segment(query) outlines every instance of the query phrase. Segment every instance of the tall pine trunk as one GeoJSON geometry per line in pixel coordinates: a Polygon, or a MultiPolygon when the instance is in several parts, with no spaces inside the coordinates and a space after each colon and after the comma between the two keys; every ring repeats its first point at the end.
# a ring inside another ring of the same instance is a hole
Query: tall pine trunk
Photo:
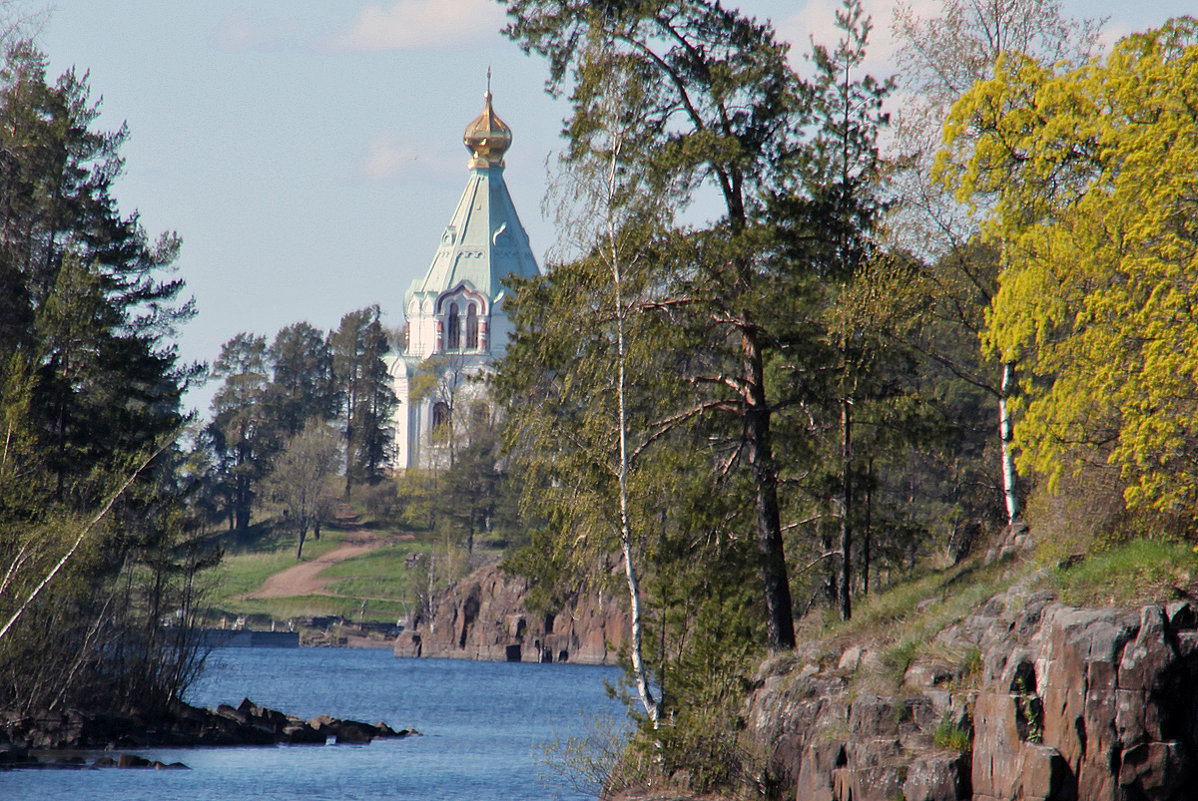
{"type": "Polygon", "coordinates": [[[772,449],[771,424],[771,411],[766,400],[762,353],[756,338],[750,331],[743,334],[744,345],[747,406],[745,424],[747,455],[756,490],[756,530],[767,619],[767,640],[771,652],[795,647],[795,638],[791,598],[781,528],[777,488],[777,468],[772,449]]]}

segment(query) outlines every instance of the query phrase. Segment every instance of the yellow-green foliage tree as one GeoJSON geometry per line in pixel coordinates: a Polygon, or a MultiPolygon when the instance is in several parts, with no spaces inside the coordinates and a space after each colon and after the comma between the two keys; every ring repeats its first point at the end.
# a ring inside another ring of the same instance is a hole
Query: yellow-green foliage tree
{"type": "Polygon", "coordinates": [[[1198,512],[1198,303],[1198,19],[1179,18],[1154,31],[1133,35],[1119,42],[1106,59],[1056,70],[1011,53],[1001,58],[994,79],[978,84],[953,107],[938,168],[962,200],[984,197],[991,203],[985,233],[1003,246],[1004,265],[999,290],[988,313],[986,343],[1004,360],[1017,360],[1025,367],[1022,419],[1015,432],[1022,465],[1054,480],[1091,462],[1117,468],[1127,507],[1189,517],[1198,512]]]}

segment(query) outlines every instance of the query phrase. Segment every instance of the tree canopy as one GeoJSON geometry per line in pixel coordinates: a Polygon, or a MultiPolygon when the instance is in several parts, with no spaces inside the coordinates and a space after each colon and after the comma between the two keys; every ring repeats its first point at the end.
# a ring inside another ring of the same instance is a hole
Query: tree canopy
{"type": "Polygon", "coordinates": [[[188,486],[174,442],[185,422],[179,399],[199,368],[179,364],[173,339],[175,329],[195,312],[172,268],[181,243],[172,233],[151,241],[134,214],[122,214],[112,194],[123,165],[120,150],[128,132],[97,130],[98,104],[91,99],[87,79],[72,71],[50,81],[44,56],[28,43],[16,43],[6,55],[0,74],[0,615],[0,706],[19,709],[107,705],[150,709],[166,704],[186,687],[196,651],[180,630],[161,627],[161,614],[178,609],[190,617],[195,604],[194,576],[210,559],[187,508],[188,486]]]}
{"type": "Polygon", "coordinates": [[[1198,131],[1193,110],[1198,107],[1198,21],[1185,17],[1119,42],[1108,57],[1075,67],[1053,68],[1011,52],[999,60],[994,79],[975,85],[954,108],[946,133],[951,146],[969,132],[973,145],[944,153],[939,167],[962,199],[986,197],[993,207],[986,220],[986,235],[1002,243],[1005,265],[988,317],[987,344],[1005,359],[1020,359],[1027,369],[1023,418],[1016,437],[1023,464],[1053,478],[1089,464],[1116,468],[1130,506],[1191,516],[1198,502],[1198,473],[1193,466],[1198,447],[1194,422],[1198,388],[1198,367],[1191,344],[1197,331],[1192,310],[1198,287],[1198,232],[1194,224],[1198,131]]]}

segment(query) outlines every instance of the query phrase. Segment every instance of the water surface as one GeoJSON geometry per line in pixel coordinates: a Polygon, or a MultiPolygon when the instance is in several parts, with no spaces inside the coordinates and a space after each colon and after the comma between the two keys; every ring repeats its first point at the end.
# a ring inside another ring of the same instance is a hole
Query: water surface
{"type": "Polygon", "coordinates": [[[534,801],[587,798],[557,783],[545,784],[544,747],[550,741],[583,734],[597,717],[623,716],[622,706],[606,697],[603,680],[616,681],[617,669],[565,664],[493,663],[424,659],[395,659],[389,651],[349,649],[215,649],[204,677],[192,690],[187,699],[198,706],[236,705],[246,696],[255,703],[307,719],[322,714],[374,723],[380,719],[396,729],[415,727],[422,736],[376,741],[368,745],[247,747],[191,749],[146,749],[137,753],[166,762],[184,761],[190,771],[115,770],[31,770],[0,772],[0,801],[55,799],[107,801],[251,801],[348,801],[357,799],[443,801],[534,801]]]}

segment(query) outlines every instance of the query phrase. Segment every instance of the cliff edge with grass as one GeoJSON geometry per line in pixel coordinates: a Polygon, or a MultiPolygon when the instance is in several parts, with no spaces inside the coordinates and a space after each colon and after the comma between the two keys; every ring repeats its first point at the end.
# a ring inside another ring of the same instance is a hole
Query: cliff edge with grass
{"type": "Polygon", "coordinates": [[[763,665],[747,708],[745,739],[763,762],[761,775],[772,777],[773,795],[805,801],[980,801],[1184,799],[1198,786],[1198,605],[1187,597],[1193,581],[1192,563],[1164,547],[1106,567],[1100,558],[1082,568],[1037,569],[1008,561],[941,572],[875,603],[851,626],[835,630],[763,665]],[[1100,606],[1076,603],[1076,596],[1115,603],[1100,606]],[[1137,597],[1157,597],[1156,602],[1126,602],[1137,597]]]}

